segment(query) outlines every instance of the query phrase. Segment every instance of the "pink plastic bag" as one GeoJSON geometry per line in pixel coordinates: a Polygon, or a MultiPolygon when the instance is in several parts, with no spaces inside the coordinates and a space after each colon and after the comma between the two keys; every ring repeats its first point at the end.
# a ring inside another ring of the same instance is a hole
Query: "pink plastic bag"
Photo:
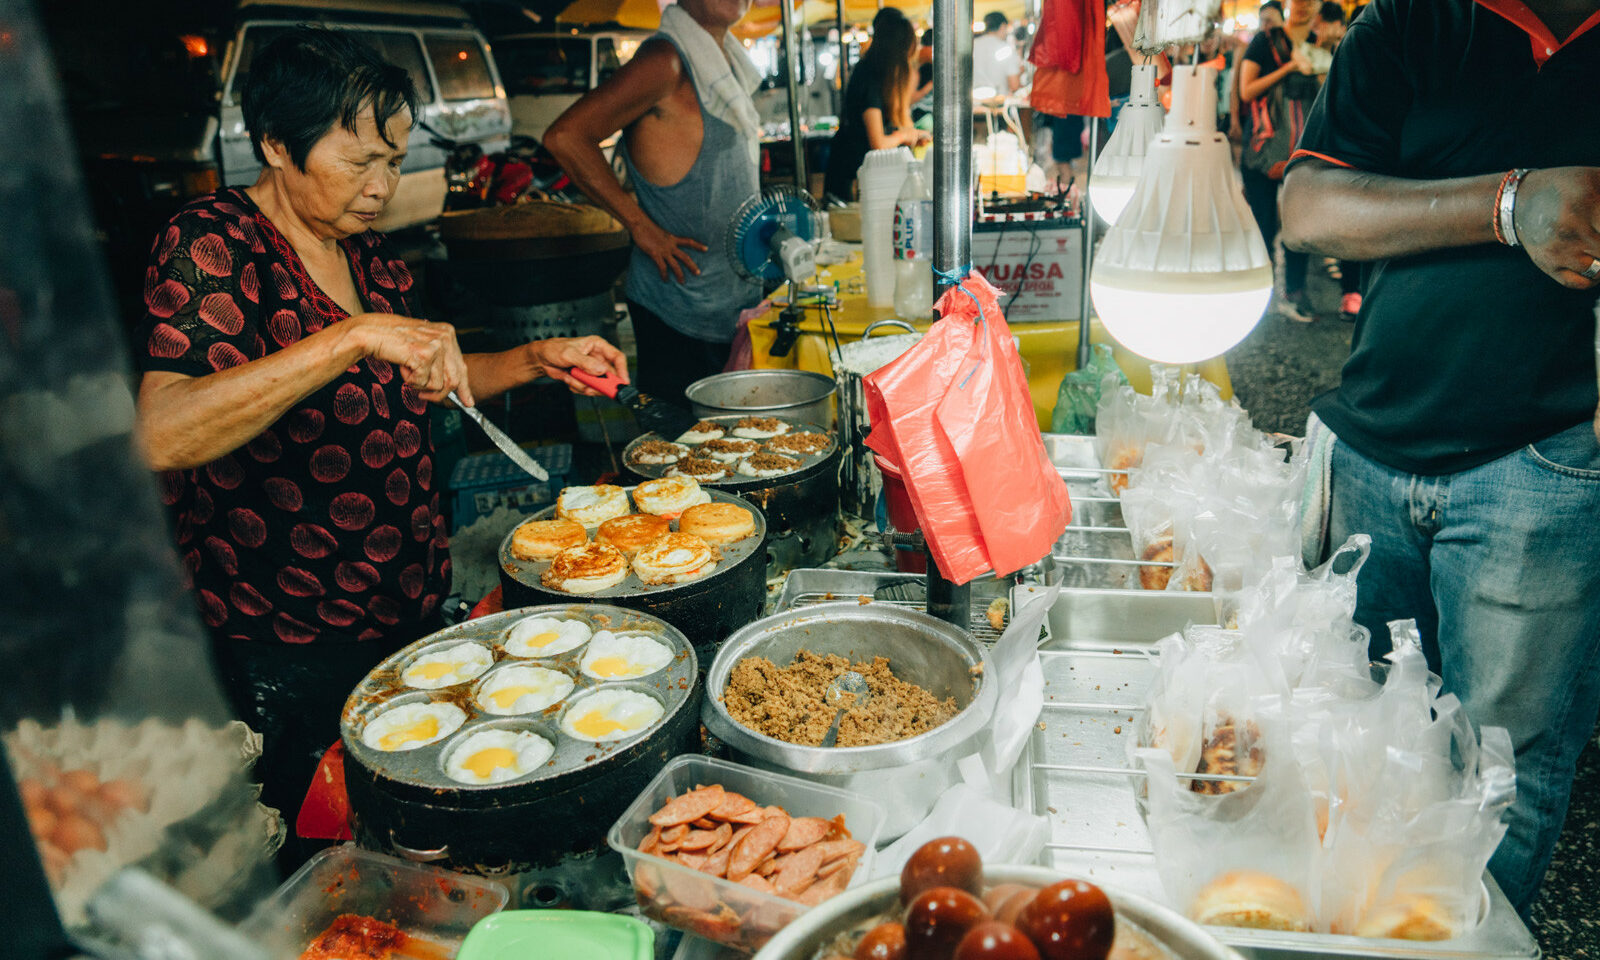
{"type": "Polygon", "coordinates": [[[942,317],[920,342],[895,361],[865,378],[869,417],[875,426],[867,445],[901,467],[907,490],[934,559],[948,578],[961,584],[991,569],[1001,576],[1042,558],[1065,529],[1072,511],[1066,487],[1045,453],[1021,361],[997,301],[998,291],[974,271],[960,287],[948,290],[936,305],[942,317]]]}

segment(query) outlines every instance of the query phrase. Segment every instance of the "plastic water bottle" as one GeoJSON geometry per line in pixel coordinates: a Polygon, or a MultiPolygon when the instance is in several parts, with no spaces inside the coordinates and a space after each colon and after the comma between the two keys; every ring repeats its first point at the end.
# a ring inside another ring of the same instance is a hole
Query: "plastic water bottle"
{"type": "Polygon", "coordinates": [[[931,193],[920,161],[913,161],[907,165],[907,173],[896,202],[893,232],[895,279],[895,311],[898,317],[909,320],[924,320],[931,314],[933,289],[932,260],[933,227],[931,193]]]}

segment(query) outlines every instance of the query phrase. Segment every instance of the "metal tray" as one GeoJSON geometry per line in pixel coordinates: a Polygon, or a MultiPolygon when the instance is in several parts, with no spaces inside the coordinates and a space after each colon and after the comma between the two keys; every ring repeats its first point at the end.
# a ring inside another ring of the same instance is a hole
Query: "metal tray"
{"type": "Polygon", "coordinates": [[[461,791],[499,790],[538,782],[593,764],[659,729],[692,697],[698,663],[687,638],[677,629],[649,614],[601,604],[561,604],[522,608],[466,621],[418,640],[385,659],[358,684],[347,701],[340,723],[346,750],[364,766],[389,779],[413,786],[461,791]],[[674,657],[666,667],[645,677],[601,682],[582,673],[578,666],[588,642],[560,655],[541,658],[514,657],[507,653],[504,640],[515,623],[534,616],[583,621],[593,630],[647,634],[671,647],[674,657]],[[552,756],[537,772],[501,783],[476,785],[459,782],[445,774],[444,757],[454,745],[477,731],[503,727],[525,728],[545,737],[556,747],[552,756]],[[559,720],[564,709],[587,693],[603,688],[638,690],[662,702],[664,714],[656,723],[625,739],[601,743],[574,739],[561,730],[559,720]],[[468,713],[466,721],[455,733],[416,749],[390,752],[371,749],[360,737],[366,721],[398,702],[424,701],[451,703],[468,713]],[[480,681],[507,662],[539,666],[567,673],[576,684],[564,699],[534,714],[512,716],[487,713],[474,702],[480,681]],[[434,690],[416,690],[400,681],[401,666],[428,649],[465,641],[481,643],[492,650],[495,665],[477,679],[434,690]]]}
{"type": "MultiPolygon", "coordinates": [[[[789,425],[791,433],[815,433],[828,438],[828,445],[816,454],[806,455],[784,454],[801,460],[801,466],[789,472],[772,477],[751,477],[735,472],[736,464],[729,464],[730,475],[723,479],[714,481],[701,481],[704,486],[735,490],[747,487],[763,487],[775,485],[803,473],[832,457],[838,449],[838,439],[836,434],[817,425],[782,417],[773,417],[789,425]]],[[[664,438],[652,432],[644,434],[630,442],[623,450],[623,462],[630,471],[643,477],[656,478],[665,476],[672,464],[643,464],[634,462],[634,453],[638,446],[647,441],[667,439],[677,442],[676,438],[664,438]]],[[[735,424],[746,417],[739,415],[704,417],[707,421],[724,426],[730,439],[735,424]]],[[[685,444],[693,452],[699,444],[685,444]]]]}
{"type": "MultiPolygon", "coordinates": [[[[1032,769],[1017,781],[1028,788],[1032,811],[1049,818],[1053,834],[1047,848],[1050,865],[1165,902],[1146,826],[1137,808],[1133,784],[1141,774],[1128,766],[1127,748],[1141,717],[1143,697],[1160,664],[1154,642],[1189,623],[1214,623],[1208,595],[1107,590],[1061,592],[1046,621],[1051,635],[1040,650],[1047,692],[1040,722],[1022,762],[1032,769]]],[[[1487,872],[1484,877],[1485,918],[1473,931],[1456,939],[1430,943],[1211,927],[1207,930],[1246,955],[1273,958],[1327,956],[1477,960],[1539,957],[1540,947],[1487,872]]],[[[1013,591],[1013,605],[1044,588],[1024,585],[1013,591]]]]}
{"type": "Polygon", "coordinates": [[[1143,591],[1137,580],[1140,566],[1170,566],[1174,564],[1138,560],[1130,534],[1123,519],[1120,502],[1106,484],[1109,472],[1100,466],[1091,436],[1059,434],[1042,434],[1048,456],[1067,485],[1074,512],[1070,524],[1052,548],[1052,558],[1063,586],[1069,589],[1143,591]]]}
{"type": "MultiPolygon", "coordinates": [[[[763,511],[738,496],[716,489],[706,488],[712,501],[736,504],[749,510],[755,519],[755,532],[732,544],[712,545],[722,553],[717,569],[701,578],[683,583],[645,585],[631,569],[623,581],[607,589],[580,595],[583,600],[633,597],[663,594],[700,587],[732,569],[744,558],[754,552],[763,551],[767,533],[766,519],[763,511]]],[[[543,586],[540,577],[550,567],[550,561],[521,560],[511,554],[511,545],[516,527],[503,537],[498,553],[501,569],[508,575],[519,582],[547,593],[559,592],[543,586]]],[[[553,519],[556,507],[550,506],[530,516],[527,521],[553,519]]],[[[674,519],[668,524],[672,530],[677,531],[678,521],[674,519]]],[[[634,487],[623,488],[631,493],[634,487]]]]}
{"type": "MultiPolygon", "coordinates": [[[[817,604],[866,597],[873,602],[926,611],[925,577],[921,574],[814,568],[791,570],[771,607],[771,613],[780,613],[817,604]]],[[[1006,598],[1011,590],[1011,581],[992,578],[980,578],[972,582],[970,634],[980,643],[991,644],[1001,635],[986,619],[987,606],[995,599],[1006,598]]]]}

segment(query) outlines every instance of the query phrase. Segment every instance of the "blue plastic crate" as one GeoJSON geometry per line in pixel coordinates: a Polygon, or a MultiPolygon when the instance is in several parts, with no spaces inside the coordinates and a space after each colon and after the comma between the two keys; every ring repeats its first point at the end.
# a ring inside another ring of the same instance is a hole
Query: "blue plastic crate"
{"type": "Polygon", "coordinates": [[[529,454],[551,475],[548,481],[535,480],[503,454],[497,451],[469,456],[459,460],[452,471],[449,486],[454,495],[453,532],[502,506],[526,512],[533,512],[553,503],[565,483],[565,476],[571,471],[573,450],[569,443],[527,449],[529,454]]]}

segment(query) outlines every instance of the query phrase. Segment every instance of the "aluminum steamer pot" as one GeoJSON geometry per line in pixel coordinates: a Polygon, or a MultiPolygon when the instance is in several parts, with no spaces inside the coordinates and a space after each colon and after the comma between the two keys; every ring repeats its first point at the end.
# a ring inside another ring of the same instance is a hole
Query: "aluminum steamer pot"
{"type": "Polygon", "coordinates": [[[832,377],[810,371],[769,369],[765,370],[744,370],[718,374],[693,382],[684,391],[696,416],[710,418],[728,415],[749,416],[774,416],[823,425],[831,432],[835,421],[835,383],[832,377]]]}
{"type": "MultiPolygon", "coordinates": [[[[760,508],[768,523],[767,575],[773,578],[795,568],[820,566],[837,554],[840,534],[840,466],[844,452],[834,433],[821,426],[779,416],[795,432],[819,433],[830,438],[829,446],[817,454],[801,457],[802,465],[797,471],[772,478],[756,478],[733,473],[723,480],[702,481],[702,486],[734,493],[760,508]]],[[[663,439],[655,433],[647,433],[630,442],[623,451],[623,461],[631,472],[646,479],[665,476],[671,465],[637,463],[635,452],[642,443],[663,439]]],[[[741,415],[705,418],[722,426],[730,436],[741,415]]]]}
{"type": "Polygon", "coordinates": [[[605,831],[670,757],[698,748],[698,661],[685,635],[657,618],[606,604],[566,604],[500,613],[464,622],[416,641],[379,664],[352,692],[341,717],[345,777],[356,841],[366,848],[465,872],[498,875],[557,865],[571,856],[603,851],[605,831]],[[583,674],[578,666],[586,646],[547,658],[512,657],[504,646],[511,627],[531,615],[587,622],[592,628],[647,634],[675,651],[667,667],[635,680],[600,681],[583,674]],[[498,785],[468,785],[444,772],[451,749],[476,732],[496,729],[530,730],[554,744],[555,754],[534,772],[498,785]],[[562,732],[559,719],[567,705],[594,691],[618,688],[634,690],[657,699],[665,708],[660,720],[640,734],[606,744],[577,740],[562,732]],[[363,725],[385,709],[419,699],[451,703],[465,710],[468,718],[459,730],[434,743],[406,751],[375,751],[362,740],[363,725]],[[549,668],[573,677],[576,687],[564,699],[537,713],[514,716],[489,714],[476,703],[479,686],[501,668],[515,664],[549,668]],[[414,658],[461,643],[476,643],[492,651],[494,666],[473,680],[434,690],[411,689],[401,683],[401,673],[414,658]]]}
{"type": "MultiPolygon", "coordinates": [[[[766,558],[767,522],[762,511],[739,497],[707,487],[713,501],[733,503],[751,509],[756,521],[755,534],[736,543],[718,546],[723,559],[711,574],[689,583],[646,586],[632,573],[619,585],[591,594],[570,594],[544,587],[539,579],[549,562],[525,561],[513,557],[509,548],[514,531],[508,532],[498,549],[504,608],[552,604],[605,603],[650,614],[681,630],[694,646],[702,664],[709,662],[717,644],[734,631],[762,614],[766,599],[766,558]]],[[[530,516],[530,520],[552,519],[555,514],[553,505],[530,516]]]]}
{"type": "Polygon", "coordinates": [[[920,821],[943,790],[961,780],[957,765],[961,759],[978,752],[991,738],[990,722],[999,696],[987,652],[965,631],[923,613],[881,604],[852,602],[823,604],[754,622],[728,638],[709,669],[701,717],[708,731],[729,746],[737,761],[868,795],[881,802],[888,814],[881,838],[892,841],[920,821]],[[732,719],[722,699],[734,665],[747,656],[765,657],[781,667],[792,662],[801,648],[819,654],[837,654],[857,662],[883,655],[897,678],[921,686],[939,698],[954,697],[960,711],[940,728],[904,740],[864,747],[809,747],[789,743],[755,732],[732,719]]]}
{"type": "MultiPolygon", "coordinates": [[[[813,960],[836,936],[898,906],[899,876],[893,876],[868,883],[838,895],[809,910],[776,934],[756,955],[754,960],[813,960]]],[[[1176,960],[1240,960],[1240,955],[1219,942],[1198,925],[1174,911],[1147,898],[1103,887],[1113,906],[1121,928],[1125,925],[1154,942],[1160,954],[1176,960]]],[[[984,869],[985,884],[1014,883],[1043,887],[1065,878],[1067,874],[1049,868],[1020,865],[993,865],[984,869]]],[[[1119,939],[1128,933],[1125,929],[1119,929],[1119,939]]]]}

